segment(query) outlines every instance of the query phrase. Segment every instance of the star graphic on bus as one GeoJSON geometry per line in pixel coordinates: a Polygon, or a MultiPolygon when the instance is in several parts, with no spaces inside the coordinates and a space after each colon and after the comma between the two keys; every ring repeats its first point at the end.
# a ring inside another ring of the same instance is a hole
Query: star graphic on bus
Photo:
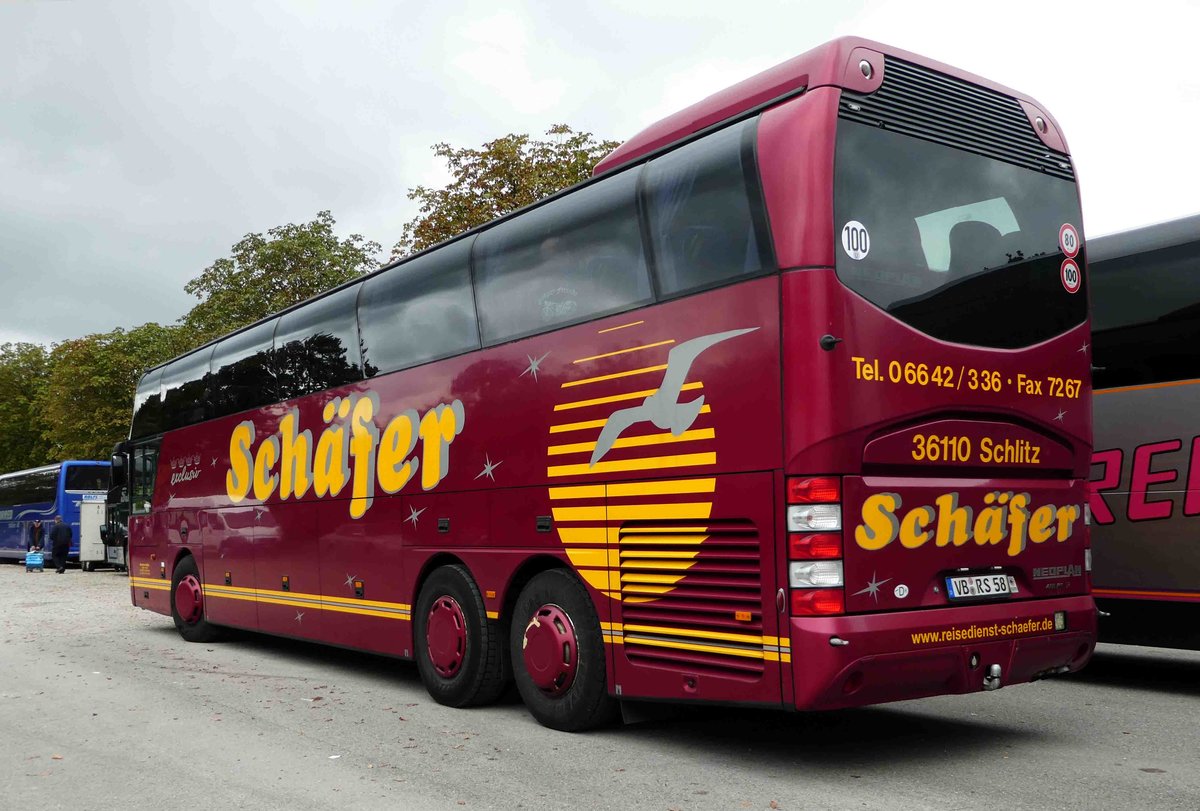
{"type": "Polygon", "coordinates": [[[1078,351],[1082,353],[1086,353],[1087,352],[1089,347],[1089,343],[1085,342],[1084,342],[1078,351]]]}
{"type": "Polygon", "coordinates": [[[302,623],[304,615],[304,612],[296,611],[295,622],[302,623]]]}
{"type": "Polygon", "coordinates": [[[216,466],[218,462],[218,458],[216,457],[212,457],[210,467],[215,467],[216,466]]]}
{"type": "Polygon", "coordinates": [[[347,574],[346,579],[344,585],[349,586],[354,586],[354,576],[350,574],[347,574]]]}
{"type": "Polygon", "coordinates": [[[493,472],[503,461],[492,463],[489,455],[485,454],[485,464],[483,469],[475,478],[477,479],[486,476],[494,482],[495,478],[493,472]]]}
{"type": "Polygon", "coordinates": [[[877,580],[877,573],[873,572],[872,577],[867,586],[851,596],[857,596],[865,593],[873,598],[878,603],[878,594],[880,587],[890,581],[892,578],[881,580],[877,580]]]}
{"type": "Polygon", "coordinates": [[[523,376],[526,374],[531,374],[534,380],[537,381],[540,365],[551,352],[547,352],[540,357],[535,359],[532,355],[527,355],[527,359],[529,360],[529,366],[518,376],[523,376]]]}
{"type": "Polygon", "coordinates": [[[1063,409],[1059,409],[1057,414],[1054,418],[1054,421],[1063,422],[1066,413],[1063,409]]]}
{"type": "Polygon", "coordinates": [[[410,516],[404,519],[404,520],[412,523],[414,527],[415,527],[421,514],[429,508],[422,508],[421,510],[417,510],[410,505],[410,516]]]}

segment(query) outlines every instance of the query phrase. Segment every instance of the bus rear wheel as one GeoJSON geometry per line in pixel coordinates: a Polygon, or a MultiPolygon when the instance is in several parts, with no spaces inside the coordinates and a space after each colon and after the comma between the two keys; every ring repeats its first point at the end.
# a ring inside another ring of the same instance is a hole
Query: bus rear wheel
{"type": "Polygon", "coordinates": [[[581,731],[606,725],[614,720],[620,705],[608,692],[604,646],[597,614],[586,588],[571,574],[563,570],[551,570],[535,576],[522,591],[516,602],[511,629],[510,648],[516,685],[531,714],[544,726],[565,731],[581,731]]]}
{"type": "Polygon", "coordinates": [[[497,623],[488,619],[481,593],[465,567],[451,564],[435,570],[422,587],[414,611],[414,652],[422,682],[433,699],[443,705],[457,707],[477,706],[494,702],[509,685],[503,639],[497,623]]]}
{"type": "Polygon", "coordinates": [[[176,627],[182,637],[188,642],[203,643],[217,640],[221,634],[221,629],[206,620],[204,606],[204,596],[195,559],[190,555],[182,558],[175,567],[172,580],[171,602],[172,616],[176,627]]]}

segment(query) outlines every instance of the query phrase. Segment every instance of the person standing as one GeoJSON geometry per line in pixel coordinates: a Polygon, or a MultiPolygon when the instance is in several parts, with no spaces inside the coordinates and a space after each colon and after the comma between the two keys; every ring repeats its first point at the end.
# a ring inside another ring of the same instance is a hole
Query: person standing
{"type": "Polygon", "coordinates": [[[41,551],[44,544],[44,529],[40,519],[34,519],[29,528],[29,536],[28,551],[41,551]]]}
{"type": "Polygon", "coordinates": [[[72,531],[69,525],[63,524],[61,515],[55,515],[53,525],[50,530],[49,537],[51,544],[53,560],[57,573],[64,573],[72,536],[72,531]]]}

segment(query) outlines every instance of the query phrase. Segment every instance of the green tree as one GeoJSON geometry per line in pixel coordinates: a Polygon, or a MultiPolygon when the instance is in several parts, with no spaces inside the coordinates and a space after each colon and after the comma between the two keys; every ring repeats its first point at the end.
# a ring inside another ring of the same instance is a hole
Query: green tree
{"type": "Polygon", "coordinates": [[[484,144],[480,149],[455,148],[444,142],[431,147],[437,157],[444,159],[452,176],[451,182],[443,188],[433,189],[423,186],[410,189],[408,198],[419,203],[419,215],[404,226],[401,239],[393,248],[392,257],[398,258],[415,253],[589,178],[595,164],[620,144],[615,141],[594,139],[591,133],[575,131],[567,125],[557,125],[546,131],[551,140],[534,140],[527,134],[511,134],[484,144]]]}
{"type": "Polygon", "coordinates": [[[290,306],[378,267],[381,245],[355,234],[342,241],[334,233],[335,220],[329,211],[321,211],[311,223],[277,226],[265,234],[250,233],[233,246],[231,256],[219,259],[186,285],[184,290],[201,301],[181,319],[191,332],[194,346],[290,306]]]}
{"type": "Polygon", "coordinates": [[[37,406],[44,419],[43,439],[49,444],[51,459],[106,459],[115,443],[128,436],[135,388],[144,371],[192,347],[195,343],[182,327],[149,323],[127,331],[119,328],[107,333],[90,335],[57,344],[51,351],[48,378],[37,399],[37,406]]]}
{"type": "Polygon", "coordinates": [[[47,350],[40,345],[29,343],[7,343],[0,346],[0,472],[19,470],[51,462],[50,446],[43,436],[45,429],[44,415],[37,408],[37,400],[46,385],[50,364],[47,350]]]}

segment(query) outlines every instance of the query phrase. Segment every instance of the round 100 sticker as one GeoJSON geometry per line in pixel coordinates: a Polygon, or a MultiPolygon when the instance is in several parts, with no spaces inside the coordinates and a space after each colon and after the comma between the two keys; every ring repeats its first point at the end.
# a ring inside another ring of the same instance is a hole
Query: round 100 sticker
{"type": "Polygon", "coordinates": [[[868,231],[862,223],[857,221],[850,221],[845,224],[841,232],[842,247],[847,255],[854,260],[862,260],[868,255],[870,247],[870,240],[868,231]]]}
{"type": "Polygon", "coordinates": [[[1077,263],[1073,260],[1068,258],[1063,261],[1061,266],[1060,273],[1062,283],[1065,290],[1069,293],[1073,294],[1079,291],[1081,285],[1082,277],[1080,269],[1077,263]]]}

